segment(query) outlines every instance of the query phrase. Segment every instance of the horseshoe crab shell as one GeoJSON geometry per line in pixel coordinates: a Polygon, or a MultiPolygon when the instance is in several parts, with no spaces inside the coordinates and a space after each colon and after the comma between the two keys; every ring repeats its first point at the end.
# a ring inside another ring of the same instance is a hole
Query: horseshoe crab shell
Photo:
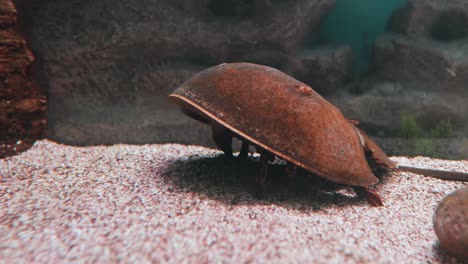
{"type": "Polygon", "coordinates": [[[169,96],[187,115],[207,124],[221,125],[237,135],[285,160],[295,164],[319,176],[334,182],[356,186],[367,186],[377,183],[378,179],[374,176],[366,159],[363,143],[356,128],[344,117],[340,111],[307,85],[274,68],[250,63],[226,63],[203,70],[186,81],[169,96]]]}

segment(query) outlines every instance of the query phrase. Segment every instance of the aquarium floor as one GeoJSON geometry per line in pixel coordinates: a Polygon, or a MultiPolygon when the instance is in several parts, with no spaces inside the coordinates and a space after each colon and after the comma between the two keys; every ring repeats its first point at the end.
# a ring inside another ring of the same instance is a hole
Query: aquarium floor
{"type": "MultiPolygon", "coordinates": [[[[42,139],[26,152],[0,160],[0,263],[55,263],[59,262],[136,263],[164,262],[179,263],[242,263],[246,262],[265,263],[447,263],[456,262],[440,249],[432,227],[432,216],[438,201],[464,184],[455,182],[447,182],[410,173],[396,173],[386,176],[376,188],[384,199],[385,207],[373,207],[357,198],[351,190],[329,191],[317,190],[306,179],[296,191],[283,198],[282,192],[281,165],[275,165],[267,194],[260,201],[251,195],[257,167],[256,156],[243,163],[225,159],[218,151],[202,147],[170,144],[162,145],[124,145],[85,147],[71,147],[42,139]]],[[[468,161],[448,161],[419,158],[392,157],[398,162],[420,166],[468,171],[468,161]]]]}

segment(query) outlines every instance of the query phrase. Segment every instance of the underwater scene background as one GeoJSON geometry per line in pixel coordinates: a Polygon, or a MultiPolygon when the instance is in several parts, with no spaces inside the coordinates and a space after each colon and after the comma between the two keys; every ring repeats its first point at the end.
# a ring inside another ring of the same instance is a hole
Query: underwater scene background
{"type": "Polygon", "coordinates": [[[3,24],[2,31],[18,28],[35,60],[28,72],[34,92],[20,92],[14,89],[3,89],[2,102],[23,102],[13,107],[6,103],[2,104],[0,143],[2,156],[19,143],[32,143],[35,139],[46,137],[65,144],[84,145],[127,143],[180,143],[213,146],[209,127],[185,116],[167,100],[167,95],[191,76],[204,69],[225,62],[252,62],[274,67],[309,85],[340,109],[346,117],[360,121],[359,126],[375,139],[389,155],[420,155],[456,159],[468,159],[468,1],[402,0],[385,1],[357,0],[130,0],[106,0],[14,0],[16,24],[3,24]],[[25,114],[24,108],[35,106],[33,98],[40,98],[34,111],[25,114]]]}

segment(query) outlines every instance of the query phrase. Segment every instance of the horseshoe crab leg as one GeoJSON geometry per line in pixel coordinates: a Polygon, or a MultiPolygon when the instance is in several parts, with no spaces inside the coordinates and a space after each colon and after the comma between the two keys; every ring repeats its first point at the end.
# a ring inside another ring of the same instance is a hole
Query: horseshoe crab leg
{"type": "Polygon", "coordinates": [[[274,160],[275,156],[267,151],[263,150],[260,150],[260,169],[258,175],[257,173],[256,182],[256,192],[257,196],[262,197],[266,189],[266,181],[268,177],[269,170],[269,166],[270,166],[269,162],[274,160]]]}
{"type": "Polygon", "coordinates": [[[218,124],[214,123],[211,124],[212,132],[212,137],[215,143],[224,153],[227,158],[233,158],[232,143],[232,133],[226,128],[218,124]]]}
{"type": "Polygon", "coordinates": [[[290,190],[294,190],[296,186],[296,181],[297,167],[294,163],[288,162],[285,168],[285,172],[287,176],[288,180],[288,183],[286,188],[284,191],[283,195],[287,196],[290,190]]]}
{"type": "Polygon", "coordinates": [[[248,155],[249,148],[249,144],[247,140],[242,140],[242,146],[239,154],[238,157],[239,160],[243,160],[247,159],[248,155]]]}

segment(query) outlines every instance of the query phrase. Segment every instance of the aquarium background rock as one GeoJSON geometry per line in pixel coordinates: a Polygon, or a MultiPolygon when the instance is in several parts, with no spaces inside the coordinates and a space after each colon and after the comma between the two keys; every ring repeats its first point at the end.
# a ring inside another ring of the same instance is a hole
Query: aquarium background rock
{"type": "MultiPolygon", "coordinates": [[[[15,0],[29,45],[37,60],[39,72],[37,80],[48,96],[49,120],[47,137],[63,143],[81,145],[125,143],[160,143],[171,142],[212,146],[209,128],[186,117],[165,100],[168,94],[192,75],[205,68],[225,62],[242,61],[263,64],[277,68],[308,84],[340,108],[347,117],[360,120],[360,124],[371,136],[391,139],[402,136],[402,118],[412,117],[423,137],[432,137],[440,124],[449,124],[445,139],[458,141],[467,135],[468,127],[467,89],[468,71],[467,5],[461,0],[443,2],[424,0],[377,2],[367,5],[362,1],[326,0],[257,0],[253,1],[211,0],[196,1],[174,0],[89,1],[15,0]]],[[[406,154],[388,144],[387,152],[391,154],[406,154]]],[[[466,153],[460,146],[450,153],[466,153]]],[[[439,149],[438,144],[431,140],[432,148],[439,149]]]]}
{"type": "Polygon", "coordinates": [[[21,34],[20,25],[15,7],[10,0],[5,0],[0,2],[0,158],[9,155],[13,155],[24,150],[29,148],[36,140],[42,138],[44,134],[47,122],[46,111],[46,102],[45,91],[38,86],[34,81],[32,68],[34,60],[34,56],[28,49],[24,36],[21,34]]]}
{"type": "Polygon", "coordinates": [[[337,0],[336,6],[324,20],[320,28],[318,37],[320,42],[325,43],[329,43],[346,44],[351,46],[354,54],[353,64],[353,68],[356,73],[361,73],[368,70],[372,57],[372,49],[375,39],[385,31],[386,31],[388,20],[396,10],[404,4],[406,0],[379,1],[357,0],[352,1],[342,0],[337,0]]]}

